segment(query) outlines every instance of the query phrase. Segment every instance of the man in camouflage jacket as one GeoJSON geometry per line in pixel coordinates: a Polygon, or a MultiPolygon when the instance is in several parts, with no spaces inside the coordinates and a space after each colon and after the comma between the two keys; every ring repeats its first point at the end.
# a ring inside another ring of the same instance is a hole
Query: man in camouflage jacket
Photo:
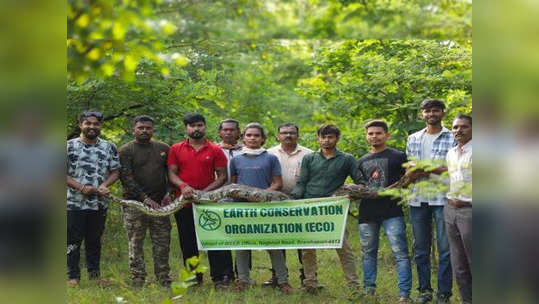
{"type": "MultiPolygon", "coordinates": [[[[167,173],[166,160],[169,147],[164,143],[151,140],[154,130],[154,120],[148,116],[142,115],[135,117],[133,126],[134,140],[122,146],[119,151],[121,164],[120,177],[124,189],[123,194],[124,198],[143,202],[152,208],[158,208],[169,203],[167,192],[167,173]]],[[[129,251],[129,266],[133,286],[139,287],[145,284],[146,276],[143,245],[147,230],[149,229],[152,242],[154,269],[155,276],[158,282],[164,286],[170,285],[171,281],[169,274],[170,269],[169,265],[170,237],[171,224],[168,216],[159,217],[147,215],[132,207],[123,207],[125,228],[127,232],[129,251]]]]}

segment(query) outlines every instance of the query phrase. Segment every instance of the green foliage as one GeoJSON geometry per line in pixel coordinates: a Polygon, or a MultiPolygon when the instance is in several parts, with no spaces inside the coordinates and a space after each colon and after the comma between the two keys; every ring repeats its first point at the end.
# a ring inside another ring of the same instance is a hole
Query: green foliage
{"type": "Polygon", "coordinates": [[[446,124],[458,111],[471,112],[471,48],[466,45],[462,46],[450,41],[444,42],[416,40],[367,40],[361,41],[350,40],[342,42],[329,43],[317,51],[317,56],[313,61],[314,76],[300,80],[297,92],[316,103],[316,110],[313,114],[312,121],[337,123],[344,131],[343,149],[360,155],[364,153],[367,145],[364,139],[364,123],[373,119],[384,119],[389,123],[392,137],[388,142],[389,145],[404,150],[407,135],[424,127],[424,122],[420,120],[418,107],[421,101],[426,98],[437,98],[447,101],[447,109],[446,124]]]}
{"type": "MultiPolygon", "coordinates": [[[[318,295],[311,295],[302,291],[299,276],[301,267],[295,250],[286,250],[290,284],[295,288],[295,293],[284,297],[278,289],[261,287],[260,283],[272,277],[269,269],[271,265],[267,252],[256,250],[252,252],[253,266],[251,276],[259,285],[241,293],[230,291],[215,291],[208,273],[204,277],[204,284],[199,288],[188,288],[182,298],[175,300],[171,290],[160,286],[153,275],[152,266],[152,247],[150,237],[146,238],[144,247],[146,264],[148,275],[148,282],[143,288],[135,289],[129,285],[130,279],[128,257],[128,244],[120,209],[112,206],[108,213],[102,248],[101,275],[115,283],[110,287],[102,288],[94,281],[87,280],[85,267],[81,267],[82,277],[80,288],[67,288],[66,303],[92,304],[97,303],[115,303],[115,297],[122,297],[125,302],[134,304],[161,303],[258,303],[314,303],[318,304],[333,303],[350,304],[349,291],[344,283],[344,275],[341,269],[338,256],[333,249],[317,251],[318,270],[318,280],[327,287],[318,295]]],[[[394,262],[391,250],[385,234],[381,230],[380,237],[380,247],[378,255],[378,276],[377,285],[378,303],[382,304],[397,303],[398,293],[394,262]]],[[[178,234],[176,224],[172,220],[170,263],[172,274],[184,268],[182,256],[178,243],[178,234]]],[[[355,253],[356,257],[360,257],[360,249],[357,220],[349,216],[347,226],[350,243],[355,253]]],[[[206,252],[201,252],[201,263],[207,266],[208,262],[206,252]]],[[[411,228],[407,222],[408,239],[411,240],[411,228]]],[[[459,303],[458,297],[452,296],[452,303],[459,303]]],[[[81,265],[84,265],[85,256],[81,254],[81,265]]],[[[454,285],[453,294],[458,294],[456,283],[454,285]]],[[[362,270],[358,263],[359,276],[362,277],[362,270]]],[[[417,291],[412,290],[412,297],[417,297],[417,291]]],[[[415,267],[412,267],[413,277],[416,278],[415,267]]],[[[432,276],[433,284],[436,284],[436,277],[432,276]]]]}
{"type": "MultiPolygon", "coordinates": [[[[438,175],[431,173],[428,179],[422,179],[410,185],[406,188],[395,188],[385,189],[379,192],[380,195],[385,196],[390,196],[393,198],[400,198],[400,205],[406,205],[409,200],[416,197],[420,194],[426,197],[435,197],[441,193],[447,193],[449,190],[449,173],[446,171],[438,175]],[[412,191],[412,187],[415,187],[416,191],[412,191]]],[[[419,171],[431,172],[438,168],[447,167],[447,166],[444,160],[424,160],[412,159],[412,160],[402,165],[410,172],[419,171]]],[[[462,183],[454,186],[458,191],[451,193],[454,195],[463,195],[468,197],[472,197],[472,183],[462,183]]]]}
{"type": "Polygon", "coordinates": [[[179,275],[179,281],[171,283],[171,288],[173,296],[172,298],[165,298],[162,302],[163,304],[172,303],[172,300],[177,299],[183,296],[190,286],[196,283],[192,281],[196,278],[196,273],[204,273],[207,271],[207,267],[202,265],[199,256],[194,256],[186,260],[187,267],[180,270],[179,275]]]}
{"type": "Polygon", "coordinates": [[[73,79],[81,83],[89,77],[102,77],[121,76],[125,80],[133,80],[137,66],[142,59],[151,60],[160,66],[161,73],[166,76],[169,72],[168,68],[164,66],[165,60],[182,67],[188,60],[180,54],[173,54],[169,57],[159,53],[163,48],[163,40],[176,31],[177,27],[168,20],[155,17],[154,9],[162,0],[122,0],[106,1],[102,0],[94,1],[70,0],[68,4],[67,23],[67,37],[68,79],[73,79]]]}
{"type": "Polygon", "coordinates": [[[360,41],[351,40],[342,42],[320,41],[277,41],[270,43],[221,42],[182,48],[181,52],[188,56],[190,62],[181,69],[169,64],[170,74],[163,76],[158,65],[146,60],[140,62],[133,82],[125,82],[122,78],[92,79],[79,83],[72,81],[68,83],[68,117],[67,132],[76,131],[78,113],[87,108],[97,108],[105,113],[105,136],[120,144],[131,139],[131,119],[142,112],[157,119],[156,138],[171,144],[184,138],[182,116],[188,112],[200,112],[206,116],[208,123],[208,138],[219,142],[216,132],[217,123],[228,116],[237,119],[243,124],[254,121],[262,123],[270,134],[266,146],[275,144],[276,127],[281,123],[291,121],[300,124],[301,144],[317,150],[316,131],[319,124],[333,122],[343,130],[339,148],[359,157],[368,151],[368,145],[365,139],[364,122],[381,117],[389,123],[392,136],[387,144],[404,151],[407,135],[425,126],[419,115],[419,103],[426,98],[439,98],[447,102],[445,125],[450,125],[453,118],[459,112],[471,113],[471,47],[450,42],[385,40],[372,40],[360,41]]]}

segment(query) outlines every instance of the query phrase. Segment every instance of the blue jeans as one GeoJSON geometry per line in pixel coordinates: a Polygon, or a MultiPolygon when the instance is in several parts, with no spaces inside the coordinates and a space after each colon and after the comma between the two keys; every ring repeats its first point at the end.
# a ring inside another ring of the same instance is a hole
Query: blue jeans
{"type": "Polygon", "coordinates": [[[421,292],[426,291],[432,291],[431,282],[431,267],[430,262],[432,231],[432,218],[435,222],[437,245],[439,259],[438,280],[438,288],[437,295],[451,295],[452,285],[452,272],[450,260],[450,253],[448,239],[446,234],[444,218],[443,206],[428,206],[428,204],[422,203],[421,207],[414,207],[410,206],[409,212],[411,225],[414,238],[413,246],[414,252],[414,258],[416,263],[419,282],[418,290],[421,292]]]}
{"type": "Polygon", "coordinates": [[[378,222],[360,223],[359,226],[361,250],[362,250],[362,263],[364,284],[365,288],[372,288],[376,287],[377,268],[377,256],[379,244],[379,234],[380,226],[383,226],[391,247],[392,253],[397,265],[397,273],[399,292],[399,296],[409,296],[412,285],[412,278],[410,261],[406,236],[406,229],[404,217],[394,217],[378,222]]]}

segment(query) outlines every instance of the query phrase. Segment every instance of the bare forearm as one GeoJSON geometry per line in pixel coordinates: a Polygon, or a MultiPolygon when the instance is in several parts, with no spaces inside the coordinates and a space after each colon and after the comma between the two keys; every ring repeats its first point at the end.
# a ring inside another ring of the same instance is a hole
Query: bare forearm
{"type": "Polygon", "coordinates": [[[168,174],[169,182],[176,188],[180,188],[181,184],[183,184],[183,182],[173,170],[169,169],[168,174]]]}
{"type": "Polygon", "coordinates": [[[266,190],[274,191],[277,191],[281,189],[282,187],[282,185],[273,184],[268,188],[266,190]]]}
{"type": "Polygon", "coordinates": [[[67,176],[67,185],[72,188],[80,191],[84,185],[83,184],[76,181],[72,178],[69,176],[67,176]]]}
{"type": "Polygon", "coordinates": [[[278,177],[273,179],[271,184],[269,188],[265,189],[268,190],[272,190],[277,191],[281,189],[282,187],[282,181],[281,177],[278,177]]]}
{"type": "Polygon", "coordinates": [[[111,171],[107,178],[101,185],[101,186],[108,187],[118,180],[119,176],[119,170],[113,170],[115,171],[111,171]]]}
{"type": "Polygon", "coordinates": [[[221,168],[221,167],[217,168],[216,169],[216,176],[217,174],[216,180],[208,185],[207,187],[202,190],[204,191],[209,191],[214,190],[220,187],[226,182],[227,178],[227,174],[226,167],[221,168]]]}
{"type": "Polygon", "coordinates": [[[213,182],[207,186],[207,187],[202,190],[204,191],[209,191],[214,190],[220,187],[225,183],[226,179],[226,177],[224,178],[218,178],[213,182]]]}

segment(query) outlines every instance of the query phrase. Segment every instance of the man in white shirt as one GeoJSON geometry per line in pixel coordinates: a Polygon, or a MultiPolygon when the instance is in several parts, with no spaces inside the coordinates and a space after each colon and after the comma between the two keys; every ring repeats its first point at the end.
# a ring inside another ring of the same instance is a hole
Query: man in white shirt
{"type": "MultiPolygon", "coordinates": [[[[288,195],[292,192],[300,175],[301,163],[304,156],[313,152],[313,151],[298,144],[299,132],[299,127],[293,123],[287,123],[280,125],[277,129],[277,138],[280,144],[268,149],[268,153],[275,155],[279,160],[281,166],[283,185],[281,191],[288,195]]],[[[271,280],[264,282],[262,286],[276,286],[275,272],[272,270],[273,275],[271,280]]],[[[300,279],[303,285],[303,279],[305,278],[303,268],[300,268],[300,279]]],[[[298,249],[298,258],[301,264],[302,263],[301,250],[298,249]]]]}
{"type": "Polygon", "coordinates": [[[461,299],[464,304],[472,303],[472,116],[461,114],[454,119],[452,127],[452,132],[459,146],[450,149],[447,155],[447,163],[450,179],[450,190],[447,195],[448,203],[444,210],[445,225],[450,247],[452,265],[458,287],[461,299]]]}

